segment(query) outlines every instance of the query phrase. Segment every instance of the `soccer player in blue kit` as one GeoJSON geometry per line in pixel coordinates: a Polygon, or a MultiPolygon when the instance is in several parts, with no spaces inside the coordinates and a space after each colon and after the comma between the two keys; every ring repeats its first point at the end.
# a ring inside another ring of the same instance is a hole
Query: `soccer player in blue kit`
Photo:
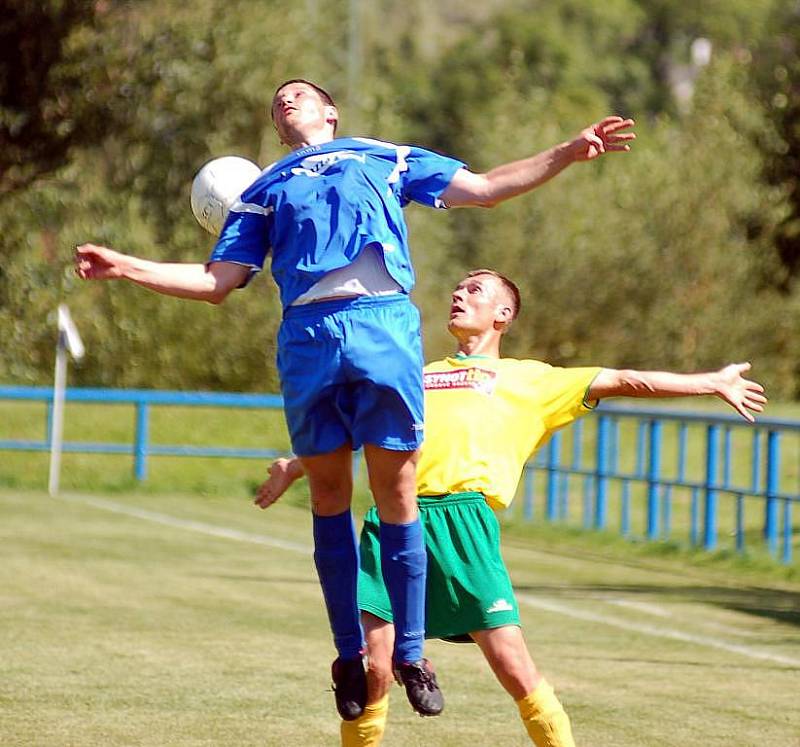
{"type": "Polygon", "coordinates": [[[432,667],[423,656],[426,567],[426,553],[417,510],[415,469],[423,422],[422,355],[418,312],[408,298],[414,281],[402,208],[411,200],[431,207],[490,206],[540,186],[573,162],[592,160],[607,152],[630,150],[632,120],[610,116],[584,129],[577,137],[533,156],[480,173],[470,172],[462,162],[420,148],[363,138],[335,138],[339,115],[331,95],[311,81],[293,79],[278,86],[270,108],[277,134],[291,153],[265,170],[232,207],[207,264],[153,262],[88,243],[76,248],[76,272],[84,279],[125,279],[167,295],[219,303],[233,290],[244,286],[271,253],[271,269],[280,291],[284,317],[278,334],[278,368],[292,447],[308,477],[313,512],[314,556],[338,655],[331,668],[338,711],[345,721],[360,717],[366,701],[366,680],[362,654],[364,643],[357,601],[358,549],[350,507],[352,491],[352,450],[362,447],[380,521],[381,563],[396,626],[394,665],[412,706],[421,715],[438,715],[444,704],[432,667]]]}

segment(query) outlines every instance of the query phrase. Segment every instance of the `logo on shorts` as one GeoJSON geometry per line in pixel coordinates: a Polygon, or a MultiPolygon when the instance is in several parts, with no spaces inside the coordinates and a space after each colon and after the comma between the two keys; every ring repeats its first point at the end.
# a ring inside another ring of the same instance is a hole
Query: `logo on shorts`
{"type": "Polygon", "coordinates": [[[442,372],[432,372],[424,373],[424,390],[471,389],[487,394],[492,394],[496,386],[497,372],[490,370],[472,367],[442,372]]]}
{"type": "Polygon", "coordinates": [[[513,611],[513,607],[507,600],[503,598],[499,598],[493,602],[491,606],[486,609],[487,614],[498,612],[507,611],[513,611]]]}

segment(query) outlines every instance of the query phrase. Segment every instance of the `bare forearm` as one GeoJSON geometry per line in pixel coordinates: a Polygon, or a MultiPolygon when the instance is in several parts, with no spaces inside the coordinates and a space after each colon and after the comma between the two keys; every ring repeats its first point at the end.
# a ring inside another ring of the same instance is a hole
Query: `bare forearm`
{"type": "Polygon", "coordinates": [[[122,277],[141,286],[165,295],[182,298],[218,303],[226,295],[220,287],[216,277],[208,271],[206,265],[198,263],[160,263],[136,257],[127,257],[122,267],[122,277]]]}
{"type": "Polygon", "coordinates": [[[576,138],[552,147],[532,157],[500,166],[482,174],[476,174],[464,169],[457,171],[441,198],[448,207],[469,206],[491,207],[498,203],[535,189],[553,178],[569,165],[578,161],[590,161],[608,152],[626,152],[630,150],[629,142],[635,139],[635,134],[627,131],[634,124],[633,120],[615,116],[609,116],[582,130],[576,138]]]}
{"type": "Polygon", "coordinates": [[[685,374],[657,371],[645,371],[604,369],[597,377],[589,389],[589,398],[596,399],[619,396],[646,398],[659,398],[706,395],[715,395],[719,392],[718,374],[714,372],[685,374]]]}
{"type": "Polygon", "coordinates": [[[550,180],[575,161],[574,143],[568,142],[550,148],[532,157],[498,166],[483,174],[478,174],[463,170],[457,173],[450,185],[441,197],[449,207],[466,207],[471,206],[490,207],[516,196],[530,191],[550,180]]]}
{"type": "Polygon", "coordinates": [[[753,423],[755,413],[762,412],[767,401],[762,385],[743,376],[750,368],[750,362],[730,364],[717,371],[700,373],[682,374],[668,372],[602,369],[588,389],[588,399],[593,400],[617,396],[640,397],[675,397],[682,396],[715,395],[735,409],[745,419],[753,423]]]}
{"type": "Polygon", "coordinates": [[[489,205],[493,205],[537,188],[557,175],[564,169],[575,161],[574,148],[570,142],[557,145],[529,158],[502,165],[492,169],[485,174],[488,184],[487,201],[489,205]]]}

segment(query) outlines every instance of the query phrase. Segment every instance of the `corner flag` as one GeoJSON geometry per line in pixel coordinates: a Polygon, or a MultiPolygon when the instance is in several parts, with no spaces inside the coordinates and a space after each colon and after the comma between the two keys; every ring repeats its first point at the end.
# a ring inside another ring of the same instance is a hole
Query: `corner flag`
{"type": "Polygon", "coordinates": [[[66,305],[61,304],[58,308],[58,335],[55,366],[53,404],[50,438],[51,452],[49,479],[48,487],[50,496],[54,497],[58,493],[61,457],[63,442],[63,421],[66,381],[67,359],[67,351],[71,354],[74,359],[79,360],[84,357],[85,351],[83,343],[66,305]]]}

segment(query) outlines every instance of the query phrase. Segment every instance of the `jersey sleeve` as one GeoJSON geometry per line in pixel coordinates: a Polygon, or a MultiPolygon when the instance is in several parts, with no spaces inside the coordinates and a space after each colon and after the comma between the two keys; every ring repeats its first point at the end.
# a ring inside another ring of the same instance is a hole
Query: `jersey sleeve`
{"type": "Polygon", "coordinates": [[[456,172],[466,166],[463,162],[422,148],[407,146],[408,150],[405,159],[407,169],[400,171],[401,194],[404,205],[412,201],[431,207],[440,208],[446,207],[440,199],[441,194],[446,190],[456,172]]]}
{"type": "Polygon", "coordinates": [[[602,368],[596,367],[579,367],[571,368],[549,367],[535,383],[538,403],[545,427],[549,431],[554,431],[563,427],[595,408],[593,403],[589,402],[587,395],[589,388],[602,368]]]}
{"type": "Polygon", "coordinates": [[[236,211],[234,207],[229,213],[218,240],[211,253],[207,263],[222,262],[229,262],[250,267],[252,271],[244,285],[262,268],[269,249],[268,226],[268,216],[259,212],[236,211]]]}

